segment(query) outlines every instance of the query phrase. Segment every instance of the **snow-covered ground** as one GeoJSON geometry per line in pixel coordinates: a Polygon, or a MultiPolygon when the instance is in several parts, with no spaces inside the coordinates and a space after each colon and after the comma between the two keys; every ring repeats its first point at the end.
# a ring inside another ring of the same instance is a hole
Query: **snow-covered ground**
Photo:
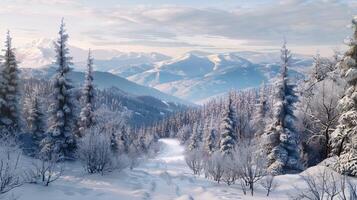
{"type": "Polygon", "coordinates": [[[78,163],[70,163],[66,165],[66,170],[64,176],[57,181],[46,187],[40,185],[28,184],[14,190],[14,194],[20,200],[40,200],[44,199],[59,200],[78,200],[82,199],[91,200],[192,200],[211,200],[264,199],[288,199],[288,194],[293,191],[293,186],[301,183],[301,178],[297,175],[287,175],[276,177],[279,187],[272,193],[270,198],[265,197],[265,192],[261,187],[257,186],[256,194],[252,197],[248,195],[244,195],[238,185],[228,186],[225,183],[219,184],[201,177],[195,177],[185,163],[183,154],[184,149],[176,139],[160,139],[161,149],[156,158],[150,159],[133,170],[127,169],[123,171],[110,173],[103,176],[99,175],[88,175],[78,163]]]}

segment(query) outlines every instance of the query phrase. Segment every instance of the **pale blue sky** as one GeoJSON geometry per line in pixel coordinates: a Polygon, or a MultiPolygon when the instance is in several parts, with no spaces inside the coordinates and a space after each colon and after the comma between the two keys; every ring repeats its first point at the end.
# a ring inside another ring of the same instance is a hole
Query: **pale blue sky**
{"type": "Polygon", "coordinates": [[[286,37],[292,49],[298,53],[311,54],[318,50],[323,54],[328,54],[332,48],[341,46],[343,39],[352,32],[346,26],[350,23],[352,16],[357,15],[357,5],[356,1],[338,0],[199,0],[154,0],[150,1],[138,0],[0,0],[0,33],[5,33],[9,28],[14,36],[15,45],[20,46],[40,38],[55,38],[61,17],[64,17],[66,22],[71,44],[84,48],[116,49],[122,51],[154,51],[172,55],[176,55],[191,50],[216,51],[261,50],[277,49],[281,44],[282,38],[286,37]]]}

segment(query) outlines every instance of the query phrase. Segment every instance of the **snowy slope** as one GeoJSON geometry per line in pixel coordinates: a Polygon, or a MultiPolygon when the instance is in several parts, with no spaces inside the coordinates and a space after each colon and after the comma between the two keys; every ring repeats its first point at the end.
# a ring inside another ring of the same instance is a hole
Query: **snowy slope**
{"type": "MultiPolygon", "coordinates": [[[[238,184],[228,186],[225,184],[219,184],[201,177],[195,177],[187,167],[184,160],[183,153],[184,149],[176,139],[160,139],[161,149],[156,158],[149,159],[137,168],[131,171],[127,169],[121,172],[113,172],[104,176],[84,174],[84,171],[78,163],[67,163],[66,168],[65,175],[48,187],[28,184],[14,190],[14,194],[21,200],[31,200],[47,198],[53,200],[78,200],[82,199],[91,200],[163,200],[224,200],[251,199],[264,200],[268,199],[277,200],[289,199],[289,194],[294,194],[296,191],[294,186],[304,187],[300,175],[283,175],[276,178],[278,185],[277,189],[271,193],[270,197],[265,197],[265,191],[257,185],[255,196],[245,195],[244,196],[238,184]]],[[[301,174],[309,173],[314,174],[323,170],[324,166],[316,166],[309,169],[301,174]]]]}
{"type": "MultiPolygon", "coordinates": [[[[123,77],[127,77],[136,74],[152,69],[153,67],[152,63],[158,62],[170,59],[170,57],[155,52],[149,53],[138,53],[133,52],[129,53],[122,53],[109,59],[95,59],[94,63],[95,65],[95,69],[101,71],[111,72],[112,73],[123,77]]],[[[82,67],[83,65],[85,63],[82,63],[82,67]]]]}

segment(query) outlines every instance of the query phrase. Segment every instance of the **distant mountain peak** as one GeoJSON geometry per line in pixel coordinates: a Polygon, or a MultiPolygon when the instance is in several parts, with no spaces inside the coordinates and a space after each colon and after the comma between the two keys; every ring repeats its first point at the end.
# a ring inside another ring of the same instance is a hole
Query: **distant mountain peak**
{"type": "MultiPolygon", "coordinates": [[[[48,38],[40,38],[33,41],[17,48],[17,56],[20,63],[20,67],[31,68],[38,68],[52,63],[54,59],[55,55],[53,42],[55,40],[48,38]]],[[[125,63],[135,64],[133,65],[152,63],[167,60],[172,58],[161,53],[153,52],[122,52],[117,50],[97,49],[92,49],[93,57],[94,55],[95,60],[103,60],[122,61],[121,65],[126,65],[125,63]]],[[[71,45],[69,45],[70,53],[74,60],[73,61],[77,66],[84,65],[87,58],[88,50],[71,45]]]]}

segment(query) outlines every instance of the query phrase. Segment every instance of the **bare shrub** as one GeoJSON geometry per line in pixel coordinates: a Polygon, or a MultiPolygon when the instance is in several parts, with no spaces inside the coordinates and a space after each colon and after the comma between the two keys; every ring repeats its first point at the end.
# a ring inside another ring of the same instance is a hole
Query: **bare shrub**
{"type": "Polygon", "coordinates": [[[235,154],[234,155],[234,161],[236,164],[235,170],[237,170],[238,177],[244,181],[249,187],[250,192],[253,197],[254,193],[254,189],[255,183],[262,179],[266,174],[266,163],[265,154],[257,148],[258,146],[253,145],[241,144],[236,150],[235,154]]]}
{"type": "Polygon", "coordinates": [[[220,182],[224,173],[223,157],[222,156],[220,152],[216,151],[209,157],[206,163],[205,167],[208,174],[208,175],[212,177],[214,181],[220,182]]]}
{"type": "Polygon", "coordinates": [[[342,175],[340,183],[340,190],[341,192],[339,194],[339,200],[357,200],[357,184],[353,183],[352,182],[347,175],[342,175]]]}
{"type": "Polygon", "coordinates": [[[49,156],[45,156],[39,157],[41,158],[37,160],[32,163],[32,168],[26,171],[25,174],[24,178],[25,182],[30,183],[39,184],[39,183],[47,187],[50,183],[54,182],[60,178],[63,174],[64,169],[63,165],[64,164],[60,162],[60,158],[59,154],[55,154],[53,153],[49,156]]]}
{"type": "Polygon", "coordinates": [[[21,176],[21,172],[19,166],[19,164],[21,156],[21,152],[15,144],[13,140],[12,140],[7,137],[2,137],[0,143],[0,195],[7,193],[15,188],[20,187],[23,183],[21,176]]]}
{"type": "Polygon", "coordinates": [[[192,151],[187,151],[185,156],[185,160],[190,169],[192,170],[195,175],[199,175],[201,172],[204,166],[203,154],[201,150],[196,148],[197,149],[190,150],[192,151]]]}
{"type": "Polygon", "coordinates": [[[291,195],[291,198],[295,200],[305,199],[316,200],[322,200],[327,199],[332,200],[337,198],[341,191],[341,187],[339,183],[339,179],[338,174],[336,178],[336,176],[333,172],[329,172],[325,169],[313,175],[309,173],[305,174],[307,175],[302,175],[301,177],[306,186],[305,188],[300,188],[295,186],[295,188],[297,192],[297,194],[291,195]]]}
{"type": "Polygon", "coordinates": [[[111,159],[113,155],[111,151],[111,143],[110,138],[102,128],[95,126],[90,128],[84,136],[79,143],[78,148],[77,154],[85,169],[89,173],[100,173],[102,174],[107,171],[111,170],[111,159]]]}
{"type": "Polygon", "coordinates": [[[267,193],[266,192],[266,196],[269,196],[272,191],[276,189],[278,185],[277,184],[274,180],[275,178],[275,176],[268,174],[270,175],[266,175],[260,182],[260,185],[265,189],[267,193]]]}
{"type": "Polygon", "coordinates": [[[335,199],[342,200],[357,200],[357,185],[347,176],[338,174],[332,171],[330,171],[325,168],[325,169],[315,174],[308,173],[301,176],[305,184],[305,188],[297,187],[295,185],[296,194],[290,195],[290,198],[296,200],[306,199],[311,200],[337,200],[335,199]]]}
{"type": "Polygon", "coordinates": [[[128,152],[129,158],[129,164],[130,170],[132,170],[140,164],[140,151],[137,146],[137,145],[133,143],[131,144],[130,144],[128,152]]]}
{"type": "Polygon", "coordinates": [[[105,129],[103,129],[98,126],[94,126],[89,129],[84,137],[80,141],[78,146],[77,155],[79,159],[82,163],[86,171],[91,174],[95,173],[99,173],[103,175],[105,172],[109,172],[115,170],[121,170],[129,166],[131,160],[125,155],[119,155],[119,153],[113,153],[111,146],[111,140],[110,136],[105,129]]]}
{"type": "Polygon", "coordinates": [[[226,183],[227,185],[231,185],[234,184],[239,177],[237,176],[239,175],[238,173],[236,160],[234,160],[234,157],[230,155],[227,155],[223,157],[223,162],[222,160],[223,166],[223,170],[224,172],[222,176],[222,181],[226,183]]]}

